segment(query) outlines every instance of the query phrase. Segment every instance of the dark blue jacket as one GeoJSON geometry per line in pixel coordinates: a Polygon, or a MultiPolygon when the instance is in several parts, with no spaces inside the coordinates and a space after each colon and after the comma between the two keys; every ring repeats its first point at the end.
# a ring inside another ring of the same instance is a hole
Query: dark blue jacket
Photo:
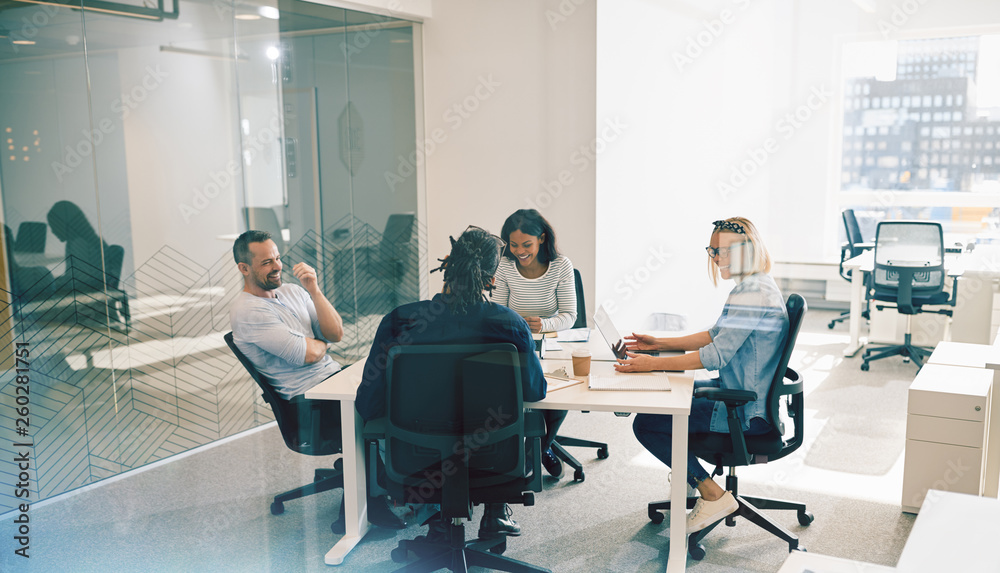
{"type": "Polygon", "coordinates": [[[357,392],[356,409],[365,421],[385,415],[386,390],[385,369],[389,349],[397,345],[513,343],[521,355],[523,368],[522,372],[523,400],[529,402],[541,400],[546,396],[546,384],[530,330],[523,318],[509,308],[490,302],[483,302],[466,309],[466,315],[452,314],[446,302],[446,295],[438,294],[432,300],[415,302],[398,307],[383,318],[376,333],[363,374],[363,381],[357,392]]]}

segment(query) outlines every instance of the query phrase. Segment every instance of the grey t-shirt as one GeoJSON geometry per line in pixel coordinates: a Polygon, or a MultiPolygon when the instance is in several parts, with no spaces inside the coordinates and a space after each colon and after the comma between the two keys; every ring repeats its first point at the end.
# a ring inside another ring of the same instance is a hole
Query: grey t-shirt
{"type": "Polygon", "coordinates": [[[250,360],[260,372],[272,380],[278,393],[287,399],[302,394],[326,378],[340,370],[340,365],[326,354],[318,363],[305,364],[306,337],[325,340],[322,335],[315,307],[307,291],[300,286],[292,284],[284,284],[275,290],[276,298],[259,297],[244,291],[240,292],[230,310],[231,327],[236,345],[250,360]]]}

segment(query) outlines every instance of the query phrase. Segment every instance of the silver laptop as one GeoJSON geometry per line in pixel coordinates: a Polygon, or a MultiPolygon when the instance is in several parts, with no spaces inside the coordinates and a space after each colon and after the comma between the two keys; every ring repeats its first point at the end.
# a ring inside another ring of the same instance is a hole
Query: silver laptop
{"type": "MultiPolygon", "coordinates": [[[[608,344],[615,358],[620,359],[626,359],[626,345],[618,330],[613,323],[603,303],[597,310],[593,316],[595,324],[605,340],[608,344]]],[[[650,351],[638,350],[634,353],[648,354],[654,356],[658,356],[660,352],[654,351],[650,351]]]]}

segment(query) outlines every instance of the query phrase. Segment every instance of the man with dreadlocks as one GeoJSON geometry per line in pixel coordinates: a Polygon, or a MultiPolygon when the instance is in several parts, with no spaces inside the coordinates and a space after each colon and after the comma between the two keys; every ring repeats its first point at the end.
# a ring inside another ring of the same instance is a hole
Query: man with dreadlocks
{"type": "MultiPolygon", "coordinates": [[[[385,370],[388,352],[392,347],[403,345],[513,343],[524,359],[523,400],[529,402],[544,399],[546,386],[530,329],[524,319],[509,308],[489,301],[486,294],[491,292],[504,245],[501,239],[478,227],[470,227],[457,239],[451,238],[451,252],[438,270],[444,270],[444,290],[430,300],[411,303],[398,307],[383,318],[376,333],[365,367],[356,400],[357,411],[365,421],[385,415],[385,370]]],[[[486,504],[479,531],[480,538],[502,535],[519,536],[520,528],[509,516],[510,510],[504,503],[486,504]]]]}

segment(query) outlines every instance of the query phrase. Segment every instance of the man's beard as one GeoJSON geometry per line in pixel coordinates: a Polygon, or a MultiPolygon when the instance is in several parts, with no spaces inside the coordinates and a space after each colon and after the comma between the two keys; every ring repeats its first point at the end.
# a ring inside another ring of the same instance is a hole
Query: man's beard
{"type": "Polygon", "coordinates": [[[266,274],[263,281],[256,277],[255,278],[255,282],[257,286],[265,290],[273,290],[281,286],[281,277],[279,272],[276,277],[272,282],[266,274]]]}

